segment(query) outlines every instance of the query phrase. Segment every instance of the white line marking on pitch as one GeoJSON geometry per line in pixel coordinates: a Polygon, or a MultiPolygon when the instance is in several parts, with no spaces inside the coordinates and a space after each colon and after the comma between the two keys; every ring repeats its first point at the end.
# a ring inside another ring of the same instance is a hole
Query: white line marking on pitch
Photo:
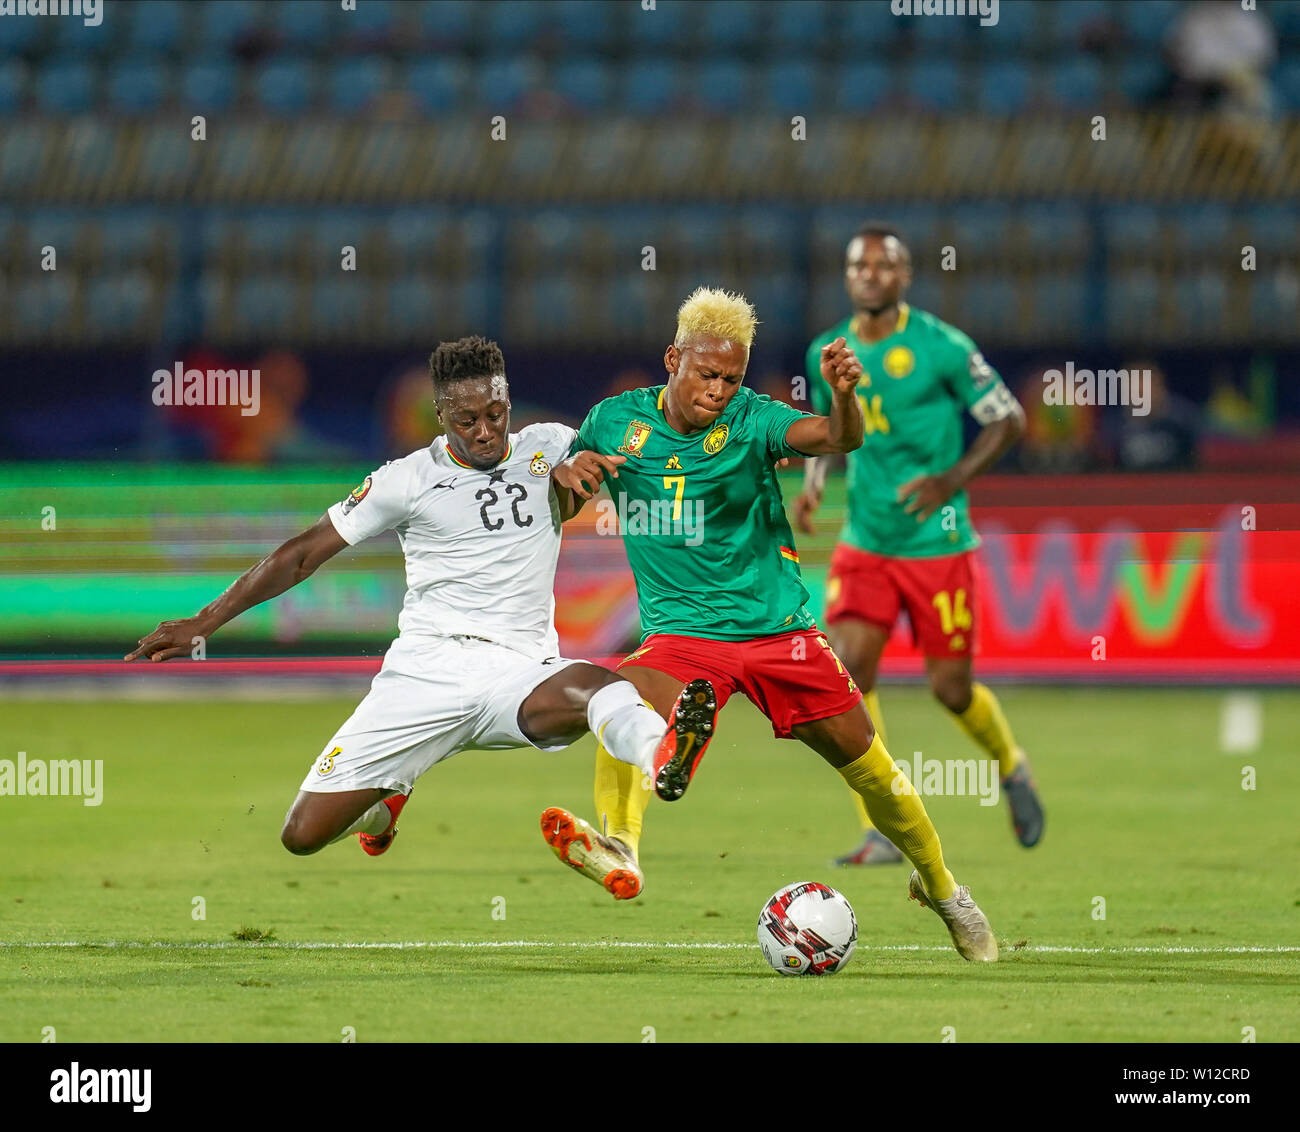
{"type": "MultiPolygon", "coordinates": [[[[732,942],[576,941],[504,940],[467,941],[463,940],[384,942],[304,941],[240,941],[230,940],[182,942],[115,940],[96,941],[67,940],[63,941],[0,941],[0,948],[52,949],[65,948],[198,950],[234,950],[263,948],[288,950],[511,949],[563,949],[586,950],[624,949],[749,950],[756,944],[732,942]]],[[[1224,946],[1220,947],[1148,946],[1081,947],[1065,945],[1026,945],[1019,952],[1093,954],[1283,954],[1300,953],[1300,946],[1224,946]]],[[[951,947],[914,945],[863,946],[869,951],[892,952],[949,952],[951,947]]]]}

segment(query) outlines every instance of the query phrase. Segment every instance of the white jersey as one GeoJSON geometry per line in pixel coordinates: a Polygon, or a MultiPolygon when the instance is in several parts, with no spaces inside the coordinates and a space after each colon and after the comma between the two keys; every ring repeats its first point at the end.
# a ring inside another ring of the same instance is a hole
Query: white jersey
{"type": "Polygon", "coordinates": [[[568,456],[576,431],[558,423],[540,423],[510,435],[506,457],[495,467],[484,472],[461,464],[448,452],[446,437],[438,437],[430,447],[385,464],[327,513],[339,535],[352,545],[394,528],[405,557],[407,591],[398,623],[401,636],[473,636],[501,644],[535,659],[558,655],[558,639],[554,625],[554,580],[561,540],[561,521],[549,474],[554,465],[568,456]]]}

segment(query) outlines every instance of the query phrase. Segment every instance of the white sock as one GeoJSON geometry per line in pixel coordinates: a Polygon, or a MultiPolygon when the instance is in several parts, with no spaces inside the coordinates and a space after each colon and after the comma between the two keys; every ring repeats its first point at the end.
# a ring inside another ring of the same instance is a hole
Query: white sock
{"type": "Polygon", "coordinates": [[[368,809],[349,827],[334,840],[331,844],[356,833],[364,833],[372,836],[382,834],[387,828],[392,819],[392,813],[385,803],[381,800],[368,809]]]}
{"type": "Polygon", "coordinates": [[[590,698],[587,711],[589,727],[608,752],[617,759],[638,767],[648,775],[652,775],[654,754],[667,729],[667,723],[642,700],[634,685],[624,679],[601,689],[590,698]]]}

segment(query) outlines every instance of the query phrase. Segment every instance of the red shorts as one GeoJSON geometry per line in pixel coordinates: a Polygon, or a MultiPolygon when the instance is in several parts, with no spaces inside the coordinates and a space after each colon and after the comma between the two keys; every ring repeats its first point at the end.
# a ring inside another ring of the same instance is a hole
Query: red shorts
{"type": "Polygon", "coordinates": [[[972,656],[976,626],[974,622],[976,576],[973,552],[969,551],[954,555],[926,558],[887,557],[864,551],[841,542],[834,549],[827,577],[825,623],[853,618],[873,623],[891,631],[901,608],[905,609],[912,627],[913,640],[927,658],[972,656]]]}
{"type": "Polygon", "coordinates": [[[713,682],[720,709],[735,691],[743,692],[770,719],[776,738],[790,738],[795,725],[842,714],[861,702],[863,696],[819,629],[814,628],[742,641],[728,641],[655,633],[617,666],[634,665],[658,670],[684,683],[700,676],[713,682]]]}

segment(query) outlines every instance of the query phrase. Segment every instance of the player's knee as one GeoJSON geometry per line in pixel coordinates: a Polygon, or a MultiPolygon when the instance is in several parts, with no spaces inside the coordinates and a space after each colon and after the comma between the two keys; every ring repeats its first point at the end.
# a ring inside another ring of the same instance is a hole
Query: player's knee
{"type": "Polygon", "coordinates": [[[970,679],[967,675],[943,673],[931,676],[931,688],[934,696],[944,707],[955,714],[961,714],[969,708],[972,696],[972,688],[970,679]]]}
{"type": "Polygon", "coordinates": [[[323,848],[325,842],[312,834],[301,821],[291,815],[285,822],[281,832],[281,843],[291,854],[303,856],[312,854],[323,848]]]}

